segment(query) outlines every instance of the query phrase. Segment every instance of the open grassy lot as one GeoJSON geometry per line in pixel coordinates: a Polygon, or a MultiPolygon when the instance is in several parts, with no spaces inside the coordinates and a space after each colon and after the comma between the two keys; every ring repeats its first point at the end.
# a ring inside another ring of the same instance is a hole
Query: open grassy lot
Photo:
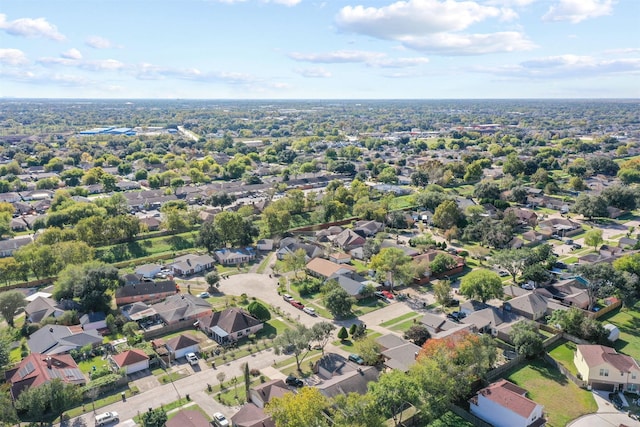
{"type": "Polygon", "coordinates": [[[581,389],[555,369],[540,359],[536,359],[530,362],[529,364],[508,372],[505,378],[528,390],[528,397],[544,406],[544,411],[548,419],[548,427],[561,427],[566,426],[568,422],[580,416],[597,411],[597,406],[591,392],[581,389]]]}
{"type": "Polygon", "coordinates": [[[573,362],[576,346],[574,343],[565,341],[560,341],[550,348],[548,352],[552,358],[553,358],[567,369],[574,375],[577,376],[578,372],[573,362]]]}
{"type": "Polygon", "coordinates": [[[360,316],[376,310],[385,306],[385,303],[376,298],[370,297],[372,298],[365,298],[359,301],[354,305],[352,310],[355,316],[360,316]]]}
{"type": "Polygon", "coordinates": [[[626,308],[608,313],[599,319],[604,323],[611,323],[618,327],[620,331],[620,338],[612,345],[616,350],[627,355],[631,356],[637,360],[640,359],[640,315],[639,306],[637,305],[632,308],[626,308]]]}

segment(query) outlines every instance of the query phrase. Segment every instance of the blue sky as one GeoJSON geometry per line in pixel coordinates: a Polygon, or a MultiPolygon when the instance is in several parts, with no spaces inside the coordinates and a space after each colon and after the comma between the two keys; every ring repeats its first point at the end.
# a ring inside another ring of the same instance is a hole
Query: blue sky
{"type": "Polygon", "coordinates": [[[0,97],[61,98],[336,99],[538,98],[640,98],[640,0],[245,0],[4,0],[0,6],[0,97]]]}

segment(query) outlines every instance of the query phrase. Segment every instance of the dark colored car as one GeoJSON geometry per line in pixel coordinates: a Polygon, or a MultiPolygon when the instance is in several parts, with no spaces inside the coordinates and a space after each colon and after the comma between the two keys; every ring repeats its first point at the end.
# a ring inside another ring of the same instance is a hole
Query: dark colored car
{"type": "Polygon", "coordinates": [[[357,354],[350,354],[347,359],[358,364],[359,365],[363,365],[364,363],[364,359],[360,356],[357,354]]]}
{"type": "Polygon", "coordinates": [[[460,304],[460,300],[456,299],[451,299],[447,302],[446,306],[449,307],[458,307],[460,304]]]}
{"type": "Polygon", "coordinates": [[[291,300],[290,303],[293,306],[297,308],[302,310],[305,306],[300,302],[296,300],[291,300]]]}
{"type": "Polygon", "coordinates": [[[456,311],[448,314],[447,315],[448,318],[457,322],[458,322],[466,317],[466,315],[465,313],[460,311],[456,311]]]}
{"type": "Polygon", "coordinates": [[[296,387],[300,387],[304,386],[304,382],[300,379],[294,376],[290,375],[285,379],[285,383],[288,385],[296,387]]]}

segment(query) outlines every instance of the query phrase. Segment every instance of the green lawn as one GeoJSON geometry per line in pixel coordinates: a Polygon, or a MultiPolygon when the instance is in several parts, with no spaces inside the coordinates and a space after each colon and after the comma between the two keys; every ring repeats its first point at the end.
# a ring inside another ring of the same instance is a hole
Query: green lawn
{"type": "MultiPolygon", "coordinates": [[[[206,419],[210,421],[211,417],[200,407],[196,404],[195,403],[187,406],[183,409],[200,412],[205,418],[206,419]]],[[[170,420],[180,412],[180,410],[176,410],[172,412],[167,414],[167,419],[170,420]]]]}
{"type": "Polygon", "coordinates": [[[94,365],[98,371],[99,370],[104,367],[109,365],[106,360],[102,360],[102,356],[97,356],[77,363],[80,370],[87,376],[93,369],[94,365]]]}
{"type": "Polygon", "coordinates": [[[548,352],[552,358],[553,358],[571,372],[573,375],[577,376],[578,372],[573,362],[576,346],[573,342],[569,342],[560,341],[552,347],[548,352]]]}
{"type": "Polygon", "coordinates": [[[627,355],[631,356],[637,360],[640,359],[640,311],[638,311],[638,304],[634,308],[628,309],[615,310],[605,315],[599,319],[604,323],[611,323],[618,327],[620,331],[620,338],[612,345],[616,350],[627,355]]]}
{"type": "Polygon", "coordinates": [[[397,323],[398,323],[418,317],[420,317],[421,316],[414,312],[409,312],[400,316],[384,322],[380,323],[380,326],[385,327],[389,327],[397,323]]]}
{"type": "Polygon", "coordinates": [[[385,306],[385,304],[376,298],[367,298],[360,300],[354,305],[352,310],[355,316],[360,316],[376,310],[385,306]]]}
{"type": "Polygon", "coordinates": [[[389,328],[392,330],[398,332],[405,332],[412,326],[419,324],[418,320],[421,316],[420,315],[415,317],[396,324],[395,324],[389,328]]]}
{"type": "Polygon", "coordinates": [[[544,406],[544,412],[548,419],[548,427],[561,427],[566,426],[568,422],[583,415],[596,412],[597,406],[591,392],[581,389],[558,371],[541,360],[537,359],[522,367],[508,372],[507,379],[527,390],[529,398],[544,406]]]}

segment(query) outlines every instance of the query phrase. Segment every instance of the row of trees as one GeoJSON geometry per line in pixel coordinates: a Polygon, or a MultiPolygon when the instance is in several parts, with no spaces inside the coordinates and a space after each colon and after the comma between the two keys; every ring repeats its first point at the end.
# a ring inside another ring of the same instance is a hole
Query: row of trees
{"type": "Polygon", "coordinates": [[[496,348],[491,338],[463,333],[459,337],[427,341],[421,350],[416,363],[407,373],[396,371],[382,373],[378,381],[369,383],[369,391],[363,395],[352,393],[331,399],[325,397],[314,387],[304,387],[297,394],[289,393],[280,398],[273,398],[264,410],[271,415],[277,427],[329,426],[329,417],[336,427],[373,427],[385,425],[385,419],[392,418],[395,426],[402,425],[402,411],[411,406],[418,407],[423,422],[427,423],[433,422],[449,410],[449,405],[454,401],[467,395],[473,382],[481,378],[494,365],[496,358],[496,348]]]}

